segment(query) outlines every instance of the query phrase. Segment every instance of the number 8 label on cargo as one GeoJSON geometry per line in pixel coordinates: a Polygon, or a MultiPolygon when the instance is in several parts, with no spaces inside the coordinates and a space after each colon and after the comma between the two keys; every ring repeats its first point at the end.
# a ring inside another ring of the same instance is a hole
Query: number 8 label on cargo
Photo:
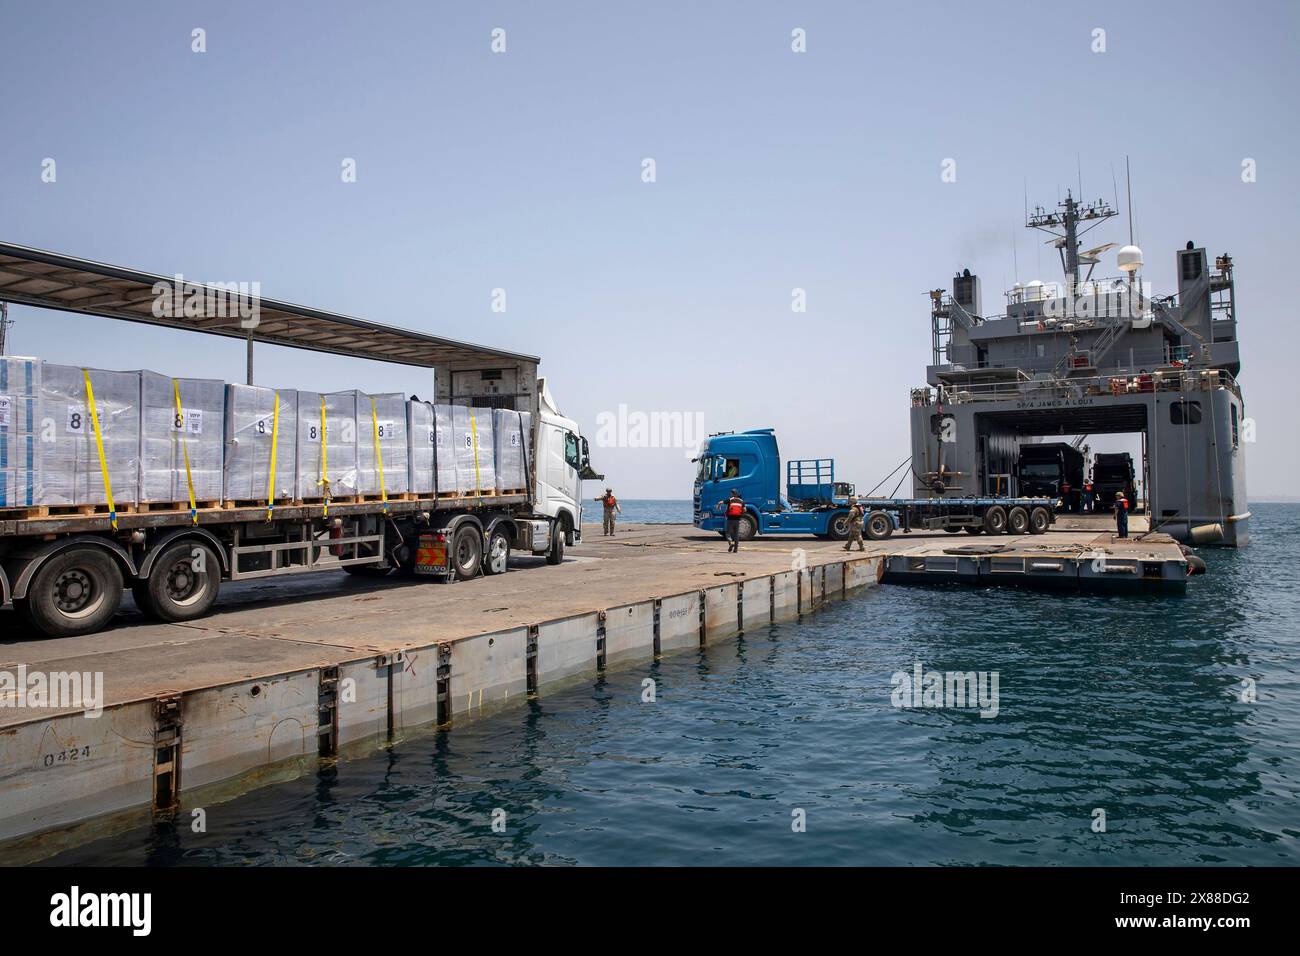
{"type": "Polygon", "coordinates": [[[201,435],[203,431],[203,411],[199,409],[182,409],[181,414],[173,414],[173,429],[178,432],[201,435]]]}
{"type": "Polygon", "coordinates": [[[81,435],[87,432],[87,417],[85,407],[80,405],[69,405],[67,409],[67,417],[65,425],[67,433],[75,435],[81,435]]]}

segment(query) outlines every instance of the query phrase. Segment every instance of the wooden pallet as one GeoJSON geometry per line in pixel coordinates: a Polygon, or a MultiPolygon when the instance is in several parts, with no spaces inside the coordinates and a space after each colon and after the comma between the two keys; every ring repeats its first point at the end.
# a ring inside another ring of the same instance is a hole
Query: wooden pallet
{"type": "MultiPolygon", "coordinates": [[[[220,506],[225,510],[233,510],[253,508],[264,509],[268,507],[268,503],[266,499],[234,499],[222,502],[220,506]]],[[[273,503],[278,507],[283,507],[296,503],[287,499],[278,499],[273,503]]]]}
{"type": "MultiPolygon", "coordinates": [[[[29,506],[23,507],[0,509],[0,518],[12,520],[22,520],[38,518],[71,517],[106,517],[111,513],[107,504],[93,505],[29,506]]],[[[138,509],[135,504],[117,504],[115,512],[119,515],[136,513],[138,509]]]]}
{"type": "Polygon", "coordinates": [[[527,489],[519,488],[521,489],[505,489],[495,493],[499,496],[513,496],[524,495],[527,493],[527,489]]]}
{"type": "MultiPolygon", "coordinates": [[[[186,512],[190,511],[190,505],[187,499],[182,501],[140,503],[137,510],[142,513],[165,512],[179,511],[186,512]]],[[[196,500],[195,509],[202,510],[222,509],[223,503],[219,500],[196,500]]]]}

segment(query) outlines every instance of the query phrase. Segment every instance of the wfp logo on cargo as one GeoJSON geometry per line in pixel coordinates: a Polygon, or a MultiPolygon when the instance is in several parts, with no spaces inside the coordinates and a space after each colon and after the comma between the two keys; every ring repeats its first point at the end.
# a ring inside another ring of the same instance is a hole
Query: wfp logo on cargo
{"type": "Polygon", "coordinates": [[[620,404],[616,412],[605,411],[598,414],[596,420],[597,424],[596,445],[602,448],[674,448],[683,450],[688,458],[693,458],[706,435],[703,412],[661,411],[631,411],[626,404],[620,404]]]}
{"type": "Polygon", "coordinates": [[[170,284],[164,281],[155,282],[151,290],[154,296],[152,312],[155,318],[236,318],[240,320],[240,327],[247,330],[257,328],[260,323],[260,282],[233,282],[199,283],[186,280],[182,273],[177,273],[170,284]]]}

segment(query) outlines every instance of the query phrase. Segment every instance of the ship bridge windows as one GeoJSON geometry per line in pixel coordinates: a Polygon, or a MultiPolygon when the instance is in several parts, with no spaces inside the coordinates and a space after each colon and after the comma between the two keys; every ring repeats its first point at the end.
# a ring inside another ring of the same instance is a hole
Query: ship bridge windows
{"type": "Polygon", "coordinates": [[[1170,404],[1170,422],[1175,425],[1193,425],[1200,424],[1202,420],[1201,405],[1199,401],[1177,401],[1170,404]]]}

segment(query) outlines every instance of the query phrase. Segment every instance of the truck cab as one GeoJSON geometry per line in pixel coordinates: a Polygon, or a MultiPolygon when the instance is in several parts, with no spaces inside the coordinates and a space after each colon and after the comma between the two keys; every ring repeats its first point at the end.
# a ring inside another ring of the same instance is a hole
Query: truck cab
{"type": "MultiPolygon", "coordinates": [[[[1097,510],[1108,509],[1113,506],[1117,493],[1122,492],[1130,496],[1134,495],[1135,468],[1132,456],[1126,453],[1100,453],[1095,455],[1092,478],[1097,510]]],[[[1136,502],[1132,501],[1130,506],[1135,506],[1136,502]]]]}
{"type": "Polygon", "coordinates": [[[694,525],[700,529],[725,533],[724,503],[735,490],[745,500],[746,514],[741,520],[740,538],[747,541],[760,533],[799,533],[841,538],[848,534],[847,499],[852,493],[852,485],[835,481],[832,459],[789,462],[789,495],[782,494],[780,482],[781,457],[773,428],[709,436],[695,461],[697,467],[693,496],[694,525]]]}
{"type": "Polygon", "coordinates": [[[1020,495],[1030,497],[1063,498],[1062,489],[1067,482],[1070,487],[1070,501],[1063,501],[1062,506],[1065,510],[1078,511],[1078,499],[1083,483],[1084,458],[1081,452],[1068,442],[1023,444],[1020,448],[1016,468],[1018,484],[1017,490],[1020,495]]]}
{"type": "Polygon", "coordinates": [[[553,519],[557,530],[563,533],[567,545],[581,543],[582,480],[602,478],[593,472],[590,465],[588,441],[581,434],[577,422],[561,415],[543,377],[538,381],[539,417],[536,437],[537,441],[536,484],[533,511],[539,516],[553,519]]]}

